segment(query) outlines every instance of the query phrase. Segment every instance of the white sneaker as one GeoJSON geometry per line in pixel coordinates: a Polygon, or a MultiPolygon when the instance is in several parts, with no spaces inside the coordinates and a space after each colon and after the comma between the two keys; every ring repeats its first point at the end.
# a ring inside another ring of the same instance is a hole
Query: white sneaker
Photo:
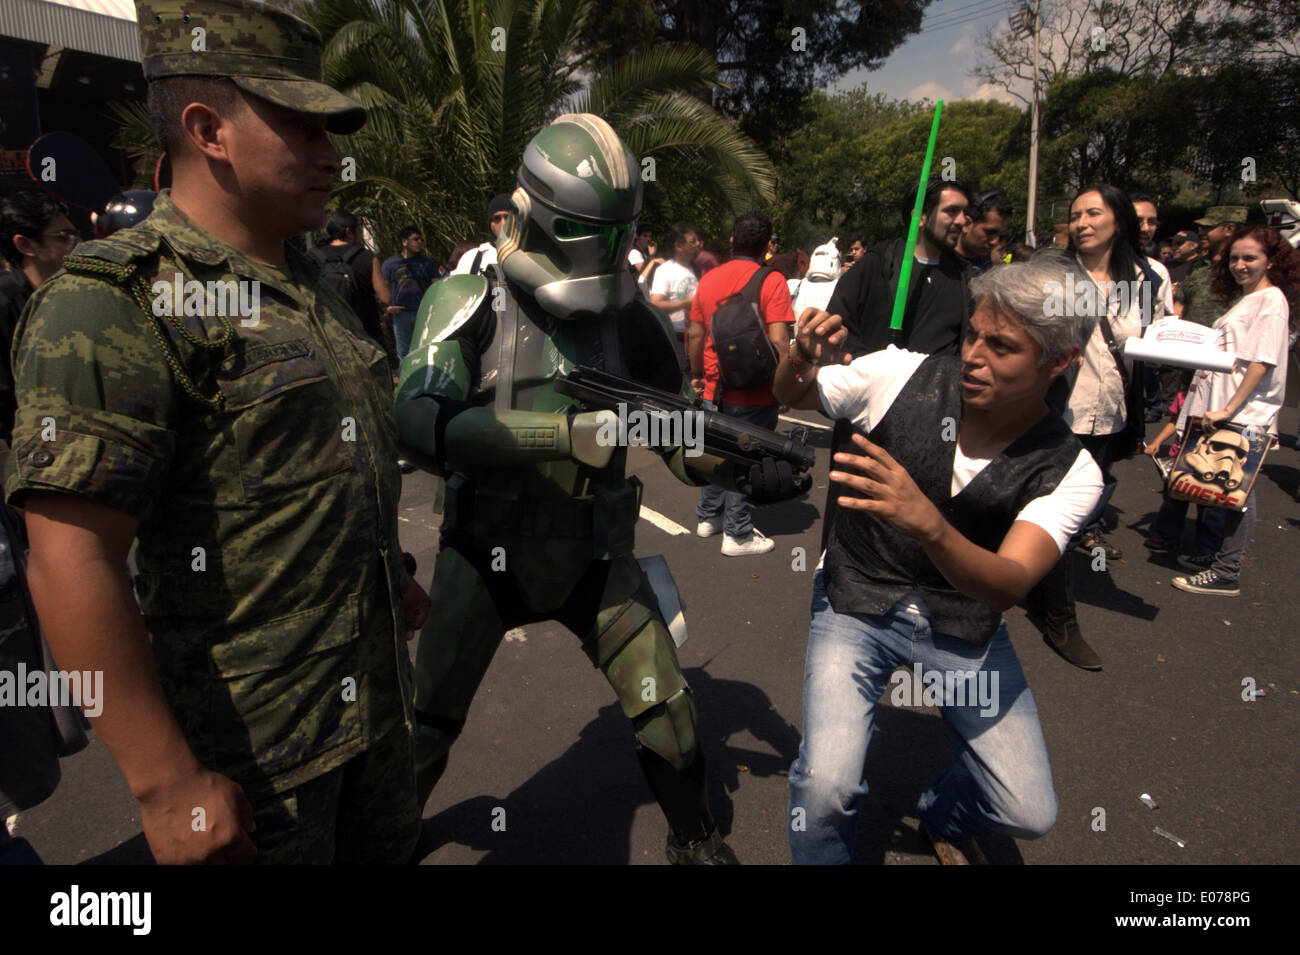
{"type": "Polygon", "coordinates": [[[722,531],[722,525],[708,521],[702,521],[697,524],[696,535],[702,538],[706,538],[714,536],[722,531]]]}
{"type": "Polygon", "coordinates": [[[775,548],[775,542],[768,538],[755,528],[748,540],[743,541],[725,534],[721,549],[723,555],[730,556],[739,556],[761,554],[769,552],[775,548]]]}

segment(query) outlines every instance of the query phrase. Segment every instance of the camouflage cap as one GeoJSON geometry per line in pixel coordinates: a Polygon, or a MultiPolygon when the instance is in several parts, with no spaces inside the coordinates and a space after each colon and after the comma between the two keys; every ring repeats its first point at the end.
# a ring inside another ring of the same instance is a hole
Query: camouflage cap
{"type": "Polygon", "coordinates": [[[256,0],[135,0],[143,67],[146,80],[179,75],[230,77],[243,91],[294,111],[327,116],[327,130],[336,133],[353,133],[366,122],[366,109],[322,82],[322,40],[316,28],[299,18],[256,0]]]}
{"type": "Polygon", "coordinates": [[[1211,227],[1225,223],[1244,224],[1247,217],[1248,209],[1244,206],[1215,206],[1208,209],[1205,217],[1195,220],[1195,225],[1211,227]]]}

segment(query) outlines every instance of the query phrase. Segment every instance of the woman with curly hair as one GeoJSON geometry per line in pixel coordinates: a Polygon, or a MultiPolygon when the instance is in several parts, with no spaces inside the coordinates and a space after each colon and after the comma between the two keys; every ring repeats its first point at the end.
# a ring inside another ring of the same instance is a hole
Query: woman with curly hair
{"type": "MultiPolygon", "coordinates": [[[[1223,349],[1235,353],[1234,368],[1225,372],[1198,371],[1183,412],[1190,417],[1201,416],[1203,430],[1209,433],[1225,422],[1246,425],[1277,435],[1277,419],[1285,393],[1290,311],[1300,300],[1300,256],[1274,228],[1244,225],[1235,231],[1223,256],[1215,263],[1211,289],[1225,298],[1238,287],[1243,296],[1212,326],[1221,332],[1223,349]]],[[[1242,559],[1251,538],[1256,518],[1256,497],[1253,487],[1241,510],[1226,513],[1223,543],[1198,574],[1173,579],[1173,586],[1189,593],[1231,596],[1240,594],[1238,580],[1242,559]]]]}

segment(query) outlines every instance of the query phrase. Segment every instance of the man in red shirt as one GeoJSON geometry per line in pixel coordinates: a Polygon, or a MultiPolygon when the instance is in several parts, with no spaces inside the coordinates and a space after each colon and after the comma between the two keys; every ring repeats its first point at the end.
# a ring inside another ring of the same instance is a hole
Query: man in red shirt
{"type": "MultiPolygon", "coordinates": [[[[719,383],[719,365],[709,332],[709,323],[721,300],[741,290],[755,273],[772,237],[771,220],[761,213],[746,213],[736,218],[731,238],[733,258],[711,270],[701,278],[691,306],[688,328],[688,355],[692,384],[698,394],[717,405],[722,413],[775,430],[779,415],[779,405],[771,390],[771,382],[754,389],[728,391],[719,383]]],[[[722,554],[729,556],[766,553],[775,547],[775,543],[753,527],[749,504],[744,496],[709,484],[702,491],[697,510],[697,536],[710,537],[723,532],[722,554]]],[[[775,270],[763,281],[759,297],[759,310],[765,321],[769,338],[779,355],[788,349],[794,319],[791,300],[785,278],[775,270]]]]}

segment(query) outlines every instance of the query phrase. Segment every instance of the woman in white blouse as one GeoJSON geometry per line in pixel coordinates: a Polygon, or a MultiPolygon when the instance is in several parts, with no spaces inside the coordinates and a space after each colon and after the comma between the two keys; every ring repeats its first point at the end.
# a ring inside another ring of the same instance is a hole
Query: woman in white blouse
{"type": "MultiPolygon", "coordinates": [[[[1153,285],[1156,280],[1140,250],[1140,232],[1136,210],[1126,194],[1111,185],[1101,184],[1084,189],[1071,201],[1067,254],[1076,266],[1077,284],[1063,290],[1061,307],[1098,316],[1098,324],[1088,342],[1077,370],[1065,373],[1074,379],[1063,384],[1070,389],[1062,418],[1096,460],[1106,483],[1096,512],[1073,548],[1094,557],[1100,547],[1108,560],[1120,559],[1122,552],[1107,543],[1102,533],[1101,516],[1116,484],[1111,464],[1135,452],[1144,421],[1139,410],[1137,435],[1127,432],[1126,390],[1130,386],[1142,392],[1143,369],[1122,357],[1123,344],[1128,337],[1141,334],[1144,323],[1163,317],[1162,296],[1153,285]]],[[[1078,625],[1067,560],[1062,560],[1027,597],[1023,606],[1042,629],[1049,646],[1074,665],[1091,670],[1101,670],[1101,658],[1084,639],[1078,625]]]]}
{"type": "Polygon", "coordinates": [[[1145,323],[1163,318],[1163,304],[1140,250],[1140,234],[1136,211],[1126,195],[1115,187],[1102,184],[1081,191],[1071,203],[1068,250],[1093,287],[1076,289],[1076,307],[1094,307],[1099,322],[1087,345],[1063,418],[1102,468],[1106,483],[1101,506],[1093,523],[1085,529],[1077,548],[1091,555],[1099,545],[1110,559],[1119,559],[1121,552],[1107,543],[1101,531],[1100,517],[1116,483],[1111,471],[1113,463],[1134,453],[1142,433],[1131,434],[1126,407],[1126,388],[1141,386],[1143,370],[1122,357],[1123,344],[1129,336],[1140,336],[1145,323]]]}
{"type": "MultiPolygon", "coordinates": [[[[1199,416],[1206,431],[1226,422],[1254,427],[1258,430],[1276,436],[1278,415],[1285,396],[1290,309],[1300,295],[1300,255],[1272,227],[1240,226],[1229,241],[1226,253],[1213,266],[1212,290],[1223,297],[1238,286],[1243,296],[1213,324],[1222,336],[1222,348],[1235,354],[1234,368],[1224,372],[1199,371],[1189,392],[1179,427],[1190,417],[1199,416]]],[[[1256,496],[1253,487],[1241,511],[1230,510],[1226,516],[1223,542],[1207,568],[1194,575],[1174,578],[1172,586],[1191,593],[1230,596],[1239,595],[1238,579],[1243,555],[1251,539],[1256,518],[1256,496]]]]}

